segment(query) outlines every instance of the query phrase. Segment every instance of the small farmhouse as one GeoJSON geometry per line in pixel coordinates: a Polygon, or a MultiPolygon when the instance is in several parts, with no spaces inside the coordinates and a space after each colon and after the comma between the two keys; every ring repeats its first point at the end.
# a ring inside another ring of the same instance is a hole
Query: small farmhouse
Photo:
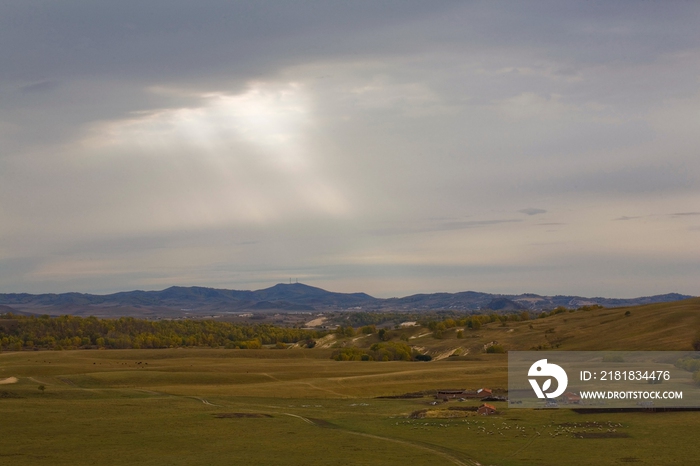
{"type": "Polygon", "coordinates": [[[561,401],[567,404],[580,404],[581,400],[580,396],[575,393],[571,392],[565,392],[562,396],[561,401]]]}
{"type": "Polygon", "coordinates": [[[480,415],[491,415],[496,414],[496,408],[492,405],[484,403],[477,410],[477,414],[480,415]]]}

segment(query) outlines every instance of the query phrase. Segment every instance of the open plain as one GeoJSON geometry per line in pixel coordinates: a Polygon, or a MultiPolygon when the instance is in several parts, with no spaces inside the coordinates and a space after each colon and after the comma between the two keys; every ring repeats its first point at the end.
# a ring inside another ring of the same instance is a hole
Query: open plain
{"type": "Polygon", "coordinates": [[[377,398],[443,387],[489,387],[497,389],[507,386],[506,354],[484,354],[469,361],[452,358],[428,363],[336,361],[329,359],[330,350],[257,350],[167,349],[163,350],[89,350],[20,352],[0,354],[0,380],[16,376],[17,382],[0,388],[0,459],[4,465],[133,464],[209,464],[322,465],[369,464],[456,465],[675,464],[687,464],[700,453],[696,440],[700,429],[698,412],[577,414],[569,410],[513,410],[496,401],[499,414],[483,418],[472,412],[448,409],[477,403],[451,401],[435,408],[432,398],[377,398]]]}

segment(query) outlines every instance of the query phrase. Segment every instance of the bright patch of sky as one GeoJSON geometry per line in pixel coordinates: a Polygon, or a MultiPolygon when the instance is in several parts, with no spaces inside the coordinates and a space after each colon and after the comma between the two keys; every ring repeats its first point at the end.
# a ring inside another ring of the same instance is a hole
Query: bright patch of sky
{"type": "Polygon", "coordinates": [[[697,295],[700,275],[700,34],[695,23],[700,6],[691,2],[540,2],[528,5],[508,2],[281,2],[133,2],[100,3],[11,2],[0,7],[0,200],[0,292],[105,292],[193,285],[241,289],[266,287],[291,278],[335,291],[363,291],[382,297],[441,291],[525,292],[625,297],[675,292],[697,295]]]}

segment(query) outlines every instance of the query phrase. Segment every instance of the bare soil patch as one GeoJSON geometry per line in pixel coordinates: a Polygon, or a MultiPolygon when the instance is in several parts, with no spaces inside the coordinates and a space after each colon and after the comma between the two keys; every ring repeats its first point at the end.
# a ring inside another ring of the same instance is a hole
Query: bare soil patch
{"type": "Polygon", "coordinates": [[[312,320],[306,323],[307,328],[308,327],[313,327],[320,326],[328,319],[325,317],[321,317],[312,320]]]}

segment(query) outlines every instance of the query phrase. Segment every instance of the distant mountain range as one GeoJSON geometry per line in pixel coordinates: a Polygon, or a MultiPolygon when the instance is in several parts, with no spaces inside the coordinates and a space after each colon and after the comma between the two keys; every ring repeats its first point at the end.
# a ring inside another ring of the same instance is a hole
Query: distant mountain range
{"type": "Polygon", "coordinates": [[[507,295],[473,292],[419,294],[401,298],[379,299],[364,293],[336,293],[299,283],[289,284],[278,284],[269,288],[254,291],[217,289],[201,287],[171,287],[161,291],[133,291],[102,295],[75,293],[51,294],[0,294],[0,313],[10,312],[55,315],[62,314],[108,316],[170,317],[180,315],[207,315],[230,312],[262,312],[270,310],[281,312],[339,310],[390,311],[418,311],[441,310],[476,311],[489,310],[499,312],[550,309],[560,306],[574,308],[586,305],[600,304],[606,307],[617,307],[682,300],[693,297],[675,293],[630,299],[590,298],[575,296],[542,296],[534,294],[507,295]]]}

